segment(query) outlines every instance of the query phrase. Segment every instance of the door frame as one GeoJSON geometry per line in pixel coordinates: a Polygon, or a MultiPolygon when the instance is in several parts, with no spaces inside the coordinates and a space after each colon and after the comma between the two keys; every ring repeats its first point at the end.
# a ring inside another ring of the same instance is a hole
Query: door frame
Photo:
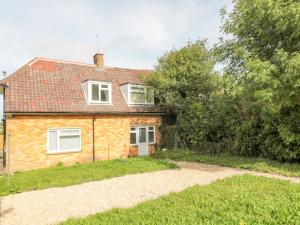
{"type": "Polygon", "coordinates": [[[136,127],[137,129],[137,138],[138,154],[140,156],[147,156],[149,155],[149,151],[148,134],[148,127],[146,126],[138,126],[136,127]],[[140,144],[140,129],[145,129],[145,140],[144,144],[142,141],[140,144]],[[141,148],[146,148],[146,152],[148,153],[145,154],[141,154],[142,150],[141,148]]]}

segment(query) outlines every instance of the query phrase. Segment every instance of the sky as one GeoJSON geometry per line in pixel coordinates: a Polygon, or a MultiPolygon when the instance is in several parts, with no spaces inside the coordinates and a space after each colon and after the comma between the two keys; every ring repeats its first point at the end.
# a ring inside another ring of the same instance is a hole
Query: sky
{"type": "Polygon", "coordinates": [[[93,55],[98,51],[104,53],[105,65],[135,68],[151,68],[155,65],[157,58],[169,50],[183,46],[188,40],[207,39],[210,46],[216,43],[221,35],[220,31],[221,19],[218,11],[225,6],[228,10],[232,9],[232,0],[122,0],[101,1],[83,0],[28,0],[24,1],[18,0],[0,0],[1,9],[0,18],[0,74],[4,69],[10,74],[35,57],[42,57],[89,63],[92,63],[93,55]],[[96,35],[100,36],[97,41],[96,35]]]}
{"type": "MultiPolygon", "coordinates": [[[[142,69],[151,69],[156,63],[158,58],[168,51],[174,48],[179,48],[185,45],[187,41],[194,41],[198,39],[206,39],[211,48],[217,42],[222,35],[220,31],[221,22],[220,9],[224,7],[229,11],[233,8],[232,0],[122,0],[112,0],[108,1],[100,0],[28,0],[24,1],[18,0],[0,0],[1,11],[0,16],[0,78],[2,78],[2,71],[7,71],[8,75],[36,57],[41,57],[88,63],[93,63],[93,55],[97,52],[104,53],[104,65],[142,69]]],[[[0,97],[0,115],[2,115],[3,101],[0,97]]]]}

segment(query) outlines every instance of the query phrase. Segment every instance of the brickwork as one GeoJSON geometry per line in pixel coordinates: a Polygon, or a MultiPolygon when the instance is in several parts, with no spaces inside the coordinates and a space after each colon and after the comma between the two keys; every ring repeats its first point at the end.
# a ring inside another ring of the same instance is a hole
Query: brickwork
{"type": "MultiPolygon", "coordinates": [[[[0,136],[0,151],[2,151],[3,147],[3,134],[1,131],[0,136]]],[[[0,155],[2,154],[1,152],[0,155]]]]}
{"type": "MultiPolygon", "coordinates": [[[[91,162],[93,157],[92,151],[93,147],[93,137],[92,132],[93,116],[14,116],[7,119],[7,130],[11,135],[11,167],[12,171],[30,170],[32,169],[53,166],[60,162],[67,166],[78,162],[91,162]],[[47,154],[47,130],[50,128],[81,128],[81,151],[75,153],[47,154]]],[[[160,139],[159,128],[162,119],[158,116],[128,116],[104,115],[102,116],[95,116],[95,152],[96,160],[105,160],[123,157],[125,158],[131,155],[138,155],[137,147],[130,146],[130,125],[149,125],[156,126],[156,140],[158,144],[160,139]]],[[[156,145],[149,145],[149,154],[153,153],[156,145]]]]}

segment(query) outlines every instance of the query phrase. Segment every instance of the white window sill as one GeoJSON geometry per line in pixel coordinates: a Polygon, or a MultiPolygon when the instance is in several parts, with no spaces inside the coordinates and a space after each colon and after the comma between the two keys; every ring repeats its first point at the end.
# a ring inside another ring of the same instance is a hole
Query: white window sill
{"type": "Polygon", "coordinates": [[[137,144],[130,144],[129,146],[137,147],[139,145],[137,144]]]}
{"type": "MultiPolygon", "coordinates": [[[[138,144],[131,144],[128,146],[138,147],[138,144]]],[[[152,143],[146,143],[149,145],[153,145],[157,143],[155,142],[150,142],[152,143]]]]}
{"type": "Polygon", "coordinates": [[[77,150],[71,150],[57,151],[47,151],[47,154],[50,155],[62,154],[73,153],[77,153],[81,152],[81,149],[77,150]]]}

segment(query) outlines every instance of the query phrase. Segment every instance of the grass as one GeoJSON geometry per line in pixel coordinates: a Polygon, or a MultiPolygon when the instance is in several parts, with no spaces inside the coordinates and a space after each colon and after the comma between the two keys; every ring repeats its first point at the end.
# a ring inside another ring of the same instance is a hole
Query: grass
{"type": "Polygon", "coordinates": [[[236,225],[257,224],[300,224],[300,185],[293,184],[283,181],[267,178],[245,175],[225,179],[206,186],[195,186],[179,193],[174,193],[158,199],[142,203],[133,208],[127,209],[114,209],[107,212],[96,214],[82,219],[74,218],[60,224],[62,225],[91,225],[126,224],[137,225],[154,224],[159,225],[204,224],[232,224],[236,225]]]}
{"type": "Polygon", "coordinates": [[[256,157],[249,157],[235,156],[224,154],[211,155],[209,154],[199,154],[195,152],[188,150],[171,150],[163,151],[159,150],[154,156],[156,158],[163,159],[167,159],[188,161],[219,165],[224,166],[239,168],[252,170],[264,172],[268,172],[291,177],[300,176],[300,163],[281,163],[277,161],[272,161],[267,159],[256,157]]]}
{"type": "Polygon", "coordinates": [[[130,174],[146,172],[171,168],[176,168],[175,164],[162,160],[157,160],[149,157],[122,159],[107,161],[98,161],[94,163],[78,164],[66,167],[62,165],[49,168],[16,173],[11,178],[11,183],[9,186],[5,178],[0,179],[0,196],[32,190],[43,189],[51,187],[60,187],[83,183],[86,182],[100,180],[130,174]]]}

